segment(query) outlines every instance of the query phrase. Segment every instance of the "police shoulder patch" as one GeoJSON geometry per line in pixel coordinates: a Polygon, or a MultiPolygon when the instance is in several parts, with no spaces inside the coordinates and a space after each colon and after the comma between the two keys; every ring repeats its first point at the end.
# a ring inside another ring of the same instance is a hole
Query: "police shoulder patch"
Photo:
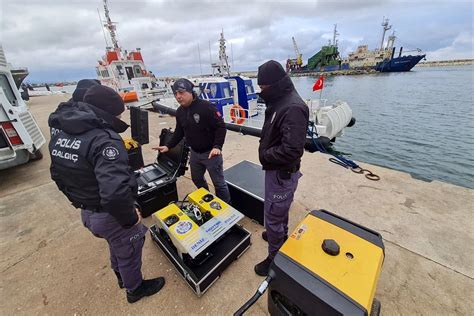
{"type": "Polygon", "coordinates": [[[106,147],[102,152],[102,156],[104,157],[104,159],[111,161],[116,160],[119,156],[119,152],[117,148],[112,146],[108,146],[110,147],[106,147]]]}

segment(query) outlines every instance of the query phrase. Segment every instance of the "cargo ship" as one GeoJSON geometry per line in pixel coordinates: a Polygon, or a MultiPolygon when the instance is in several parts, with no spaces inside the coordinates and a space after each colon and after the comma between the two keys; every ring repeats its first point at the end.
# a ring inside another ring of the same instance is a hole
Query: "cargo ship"
{"type": "Polygon", "coordinates": [[[392,25],[389,25],[389,20],[384,18],[382,23],[383,31],[380,47],[374,50],[369,50],[367,45],[360,45],[355,52],[350,53],[343,63],[348,64],[350,69],[374,69],[381,72],[400,72],[409,71],[421,60],[426,56],[420,49],[416,49],[414,55],[402,55],[403,51],[403,47],[401,46],[397,57],[395,57],[395,53],[396,49],[394,45],[396,37],[394,32],[389,36],[386,44],[384,46],[385,35],[387,31],[391,29],[392,25]]]}
{"type": "Polygon", "coordinates": [[[420,49],[404,52],[401,46],[398,52],[398,56],[396,56],[396,49],[394,45],[396,37],[394,32],[389,36],[386,45],[384,42],[386,33],[392,26],[388,24],[389,20],[384,18],[382,23],[383,33],[380,48],[373,50],[369,50],[368,45],[360,45],[355,52],[349,53],[348,57],[343,59],[338,49],[337,30],[337,24],[335,25],[333,33],[333,39],[329,41],[328,45],[322,46],[321,50],[308,59],[307,64],[303,66],[301,61],[302,57],[293,38],[293,42],[297,58],[295,59],[288,59],[286,68],[289,73],[322,72],[352,70],[375,70],[381,72],[398,72],[409,71],[421,60],[426,56],[420,49]],[[413,55],[405,53],[416,52],[413,55]]]}

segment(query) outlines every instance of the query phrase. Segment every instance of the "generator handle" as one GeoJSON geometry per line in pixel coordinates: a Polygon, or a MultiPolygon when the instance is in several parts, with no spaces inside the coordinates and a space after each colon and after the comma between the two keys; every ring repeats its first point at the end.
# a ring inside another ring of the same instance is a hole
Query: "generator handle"
{"type": "Polygon", "coordinates": [[[258,289],[254,295],[237,311],[234,314],[234,316],[241,316],[259,299],[264,293],[268,287],[269,284],[272,280],[272,276],[268,275],[265,280],[261,283],[258,289]]]}

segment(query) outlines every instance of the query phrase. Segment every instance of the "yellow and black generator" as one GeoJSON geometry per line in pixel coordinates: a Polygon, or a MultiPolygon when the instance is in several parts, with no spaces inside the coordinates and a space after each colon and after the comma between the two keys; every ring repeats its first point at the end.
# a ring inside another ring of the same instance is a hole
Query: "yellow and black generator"
{"type": "Polygon", "coordinates": [[[271,315],[378,315],[380,311],[380,302],[373,300],[384,257],[384,247],[381,235],[371,230],[324,210],[310,212],[296,228],[277,254],[271,266],[269,275],[271,279],[268,289],[268,309],[271,315]]]}

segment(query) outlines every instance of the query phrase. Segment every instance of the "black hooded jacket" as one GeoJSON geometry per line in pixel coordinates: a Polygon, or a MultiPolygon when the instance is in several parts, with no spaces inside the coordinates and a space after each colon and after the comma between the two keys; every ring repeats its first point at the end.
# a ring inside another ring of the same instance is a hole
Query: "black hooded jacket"
{"type": "Polygon", "coordinates": [[[82,102],[69,101],[60,104],[56,110],[50,115],[48,123],[51,128],[51,139],[49,145],[49,149],[51,157],[50,175],[59,188],[76,208],[83,208],[110,213],[124,227],[131,227],[137,222],[138,218],[134,210],[134,204],[137,187],[134,175],[128,165],[128,156],[123,141],[117,132],[122,132],[126,128],[126,124],[98,108],[94,107],[82,102]]]}
{"type": "Polygon", "coordinates": [[[263,90],[260,95],[266,102],[265,120],[262,130],[259,148],[259,159],[264,170],[281,170],[293,172],[297,171],[300,167],[300,163],[304,150],[309,117],[309,110],[306,104],[297,93],[289,76],[285,75],[281,80],[263,90]]]}

